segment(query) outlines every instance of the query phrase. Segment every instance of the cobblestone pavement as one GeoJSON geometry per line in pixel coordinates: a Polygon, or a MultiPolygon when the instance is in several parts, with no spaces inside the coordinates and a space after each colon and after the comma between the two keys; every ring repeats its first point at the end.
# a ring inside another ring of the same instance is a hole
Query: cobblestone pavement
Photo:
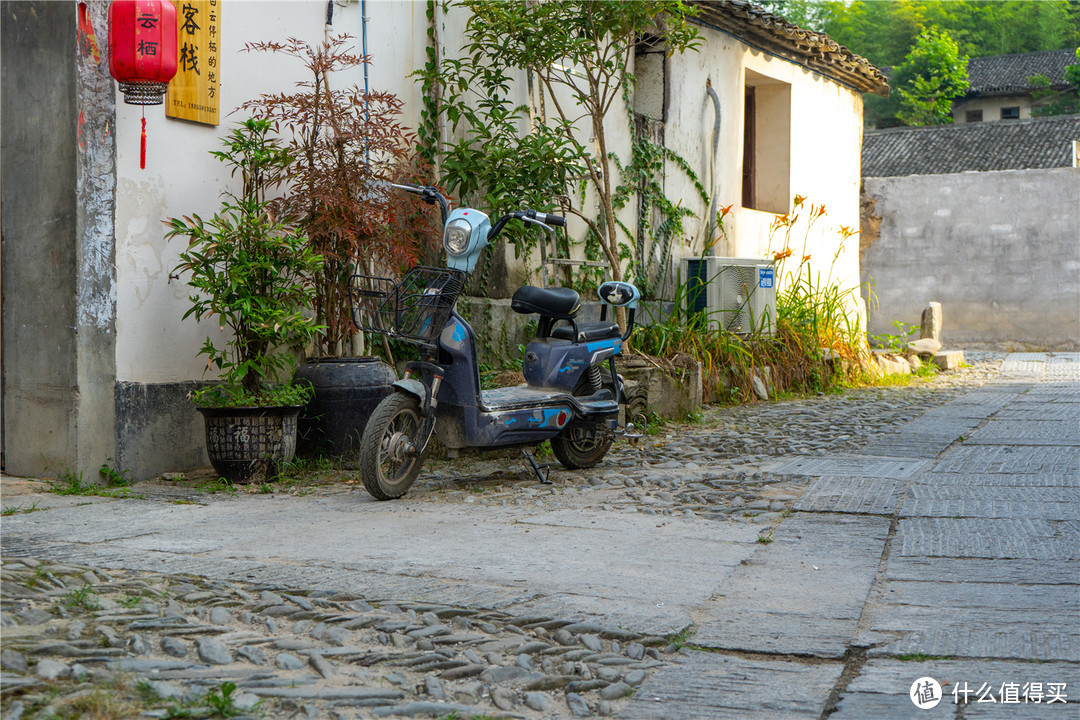
{"type": "Polygon", "coordinates": [[[552,469],[552,485],[540,485],[517,457],[431,462],[404,501],[371,503],[344,471],[326,471],[316,482],[229,494],[198,478],[139,482],[129,500],[43,495],[39,483],[3,480],[2,717],[262,717],[266,718],[481,717],[565,718],[597,715],[630,718],[916,717],[907,688],[923,674],[943,681],[945,702],[925,717],[1078,717],[1080,645],[1076,559],[1080,402],[1069,366],[1056,376],[1046,358],[969,352],[970,367],[905,387],[872,388],[802,400],[707,410],[695,425],[666,425],[635,448],[619,445],[601,467],[580,474],[552,469]],[[263,510],[300,550],[293,554],[251,529],[261,547],[220,548],[220,543],[160,529],[191,507],[212,516],[207,529],[240,544],[263,510]],[[550,553],[518,559],[530,531],[550,553]],[[976,703],[979,683],[990,683],[998,704],[976,703]],[[1007,707],[1005,686],[1015,683],[1023,706],[1007,707]],[[960,681],[970,685],[971,703],[952,702],[960,681]],[[642,537],[610,548],[602,544],[617,533],[642,537]],[[458,534],[476,546],[462,555],[453,543],[458,534]]]}

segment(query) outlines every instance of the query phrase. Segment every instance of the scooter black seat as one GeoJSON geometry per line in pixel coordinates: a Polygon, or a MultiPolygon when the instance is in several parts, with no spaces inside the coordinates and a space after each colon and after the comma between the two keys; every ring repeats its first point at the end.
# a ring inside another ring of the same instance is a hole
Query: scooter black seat
{"type": "MultiPolygon", "coordinates": [[[[598,321],[600,322],[577,323],[577,342],[589,342],[620,337],[621,333],[618,324],[614,322],[598,321]]],[[[551,331],[550,337],[560,339],[574,341],[574,326],[559,326],[551,331]]]]}
{"type": "Polygon", "coordinates": [[[548,288],[544,289],[531,286],[523,286],[516,291],[511,299],[511,306],[514,311],[520,314],[528,314],[537,313],[544,317],[566,320],[574,318],[580,306],[580,298],[578,292],[570,288],[548,288]]]}

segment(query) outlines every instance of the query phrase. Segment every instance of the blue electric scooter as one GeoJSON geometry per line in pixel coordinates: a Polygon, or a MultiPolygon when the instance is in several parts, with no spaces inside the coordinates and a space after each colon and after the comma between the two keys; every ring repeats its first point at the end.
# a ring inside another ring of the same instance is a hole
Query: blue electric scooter
{"type": "MultiPolygon", "coordinates": [[[[634,438],[645,434],[642,415],[619,427],[619,404],[625,401],[622,380],[616,370],[615,359],[632,330],[640,292],[628,282],[605,282],[598,291],[602,304],[600,322],[578,322],[579,294],[572,289],[525,286],[515,292],[510,303],[514,312],[539,315],[537,334],[526,346],[523,367],[525,385],[486,390],[481,388],[474,330],[455,310],[456,301],[483,248],[513,219],[554,234],[552,226],[565,226],[565,217],[528,210],[511,212],[493,223],[483,212],[462,207],[449,212],[448,200],[433,187],[394,185],[440,207],[444,224],[445,268],[415,267],[399,281],[381,277],[354,275],[350,285],[357,327],[418,345],[421,359],[407,363],[403,379],[393,384],[394,391],[379,404],[368,421],[360,445],[360,476],[367,490],[380,501],[404,496],[418,474],[432,434],[454,455],[461,449],[530,448],[548,439],[559,463],[570,469],[593,467],[603,459],[617,435],[634,438]],[[628,308],[626,332],[607,318],[607,306],[628,308]]],[[[542,483],[548,480],[530,453],[524,453],[542,483]]]]}

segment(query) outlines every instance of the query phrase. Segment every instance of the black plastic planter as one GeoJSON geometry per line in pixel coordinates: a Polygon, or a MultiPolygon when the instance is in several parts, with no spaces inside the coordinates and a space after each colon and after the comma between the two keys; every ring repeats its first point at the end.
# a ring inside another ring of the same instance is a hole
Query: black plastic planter
{"type": "Polygon", "coordinates": [[[375,408],[390,392],[397,377],[392,367],[375,357],[347,357],[343,358],[326,358],[310,361],[298,367],[294,375],[294,384],[308,383],[313,389],[314,397],[303,410],[298,421],[298,455],[305,458],[326,457],[339,460],[347,467],[355,467],[358,461],[359,443],[368,420],[375,408]]]}

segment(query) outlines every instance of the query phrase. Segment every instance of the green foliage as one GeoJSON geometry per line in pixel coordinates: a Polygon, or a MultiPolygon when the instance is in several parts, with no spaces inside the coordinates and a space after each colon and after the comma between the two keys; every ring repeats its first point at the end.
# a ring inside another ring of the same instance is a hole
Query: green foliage
{"type": "Polygon", "coordinates": [[[111,467],[108,463],[113,458],[108,458],[107,462],[102,464],[99,473],[106,482],[109,487],[125,487],[131,485],[133,481],[130,476],[130,471],[126,470],[120,471],[111,467]]]}
{"type": "Polygon", "coordinates": [[[245,45],[245,52],[267,52],[291,57],[304,67],[290,91],[264,94],[240,106],[258,118],[271,120],[284,134],[293,160],[289,168],[290,182],[273,208],[295,219],[305,238],[305,246],[324,260],[313,274],[315,318],[321,329],[315,337],[320,354],[338,355],[354,331],[347,289],[350,276],[360,267],[364,273],[372,263],[397,270],[414,265],[421,253],[436,243],[442,232],[431,209],[413,195],[388,189],[386,182],[427,182],[422,160],[414,156],[415,136],[402,122],[403,102],[391,93],[365,90],[355,86],[338,86],[329,81],[364,67],[370,60],[350,50],[349,35],[338,35],[313,45],[292,36],[283,42],[258,42],[245,45]]]}
{"type": "Polygon", "coordinates": [[[299,348],[321,329],[307,314],[314,296],[309,277],[322,266],[323,258],[314,253],[287,218],[277,217],[269,210],[266,191],[281,180],[291,161],[290,153],[268,134],[272,125],[268,120],[249,119],[239,124],[223,141],[226,149],[212,154],[242,176],[242,190],[239,196],[226,191],[222,205],[212,218],[204,221],[199,215],[170,219],[168,237],[186,236],[189,242],[175,271],[184,274],[194,293],[189,296],[190,307],[184,316],[200,321],[213,319],[232,334],[222,347],[208,337],[199,353],[208,356],[208,367],[223,371],[224,386],[204,389],[196,394],[195,402],[219,405],[269,405],[282,399],[269,391],[284,371],[291,373],[295,357],[284,348],[299,348]]]}
{"type": "Polygon", "coordinates": [[[967,63],[968,57],[960,55],[958,46],[945,31],[926,30],[920,35],[912,49],[890,79],[900,97],[900,109],[896,116],[906,124],[915,126],[949,124],[952,120],[951,111],[952,99],[963,94],[968,89],[967,63]]]}
{"type": "Polygon", "coordinates": [[[859,0],[850,3],[840,0],[764,0],[760,4],[804,28],[825,32],[834,40],[881,67],[898,66],[914,45],[921,31],[928,28],[946,32],[957,41],[962,54],[975,57],[1071,48],[1080,43],[1080,6],[1068,0],[1047,0],[1039,3],[1020,0],[905,0],[886,2],[859,0]]]}
{"type": "Polygon", "coordinates": [[[26,514],[45,509],[38,507],[39,501],[35,501],[30,505],[25,507],[13,506],[4,506],[0,515],[7,516],[19,513],[20,514],[26,514]]]}
{"type": "Polygon", "coordinates": [[[48,492],[64,496],[95,496],[121,498],[128,497],[138,497],[125,487],[105,488],[84,480],[81,472],[76,473],[66,467],[55,480],[50,480],[48,492]]]}
{"type": "MultiPolygon", "coordinates": [[[[898,0],[888,2],[868,0],[849,2],[842,0],[763,0],[760,4],[804,28],[825,32],[835,41],[883,68],[899,66],[915,46],[920,34],[927,30],[946,33],[956,41],[961,56],[978,57],[1070,48],[1080,45],[1080,4],[1071,0],[1047,0],[1039,2],[1020,0],[898,0]]],[[[901,97],[895,90],[898,86],[894,78],[889,78],[895,93],[889,99],[871,95],[865,97],[866,124],[870,127],[887,127],[898,124],[901,97]]]]}
{"type": "MultiPolygon", "coordinates": [[[[706,400],[736,403],[753,399],[753,377],[768,375],[774,394],[827,392],[854,380],[865,357],[865,341],[853,311],[856,289],[844,289],[833,283],[831,273],[823,278],[812,272],[805,248],[811,228],[826,214],[824,206],[807,204],[804,196],[795,196],[793,213],[777,217],[770,231],[770,247],[777,243],[782,248],[772,253],[779,287],[772,335],[760,328],[741,336],[725,330],[723,321],[704,312],[692,312],[694,294],[701,291],[689,283],[678,283],[672,314],[665,316],[647,306],[642,311],[648,317],[630,339],[633,350],[660,357],[691,356],[701,364],[706,400]],[[797,267],[786,271],[784,262],[796,253],[792,246],[798,243],[800,234],[804,249],[797,267]]],[[[847,240],[856,232],[841,226],[833,263],[841,256],[847,240]]]]}
{"type": "Polygon", "coordinates": [[[892,324],[896,330],[896,334],[886,334],[873,336],[873,340],[880,347],[888,349],[896,353],[902,353],[907,350],[907,345],[911,337],[917,330],[917,326],[898,320],[894,320],[892,324]]]}
{"type": "Polygon", "coordinates": [[[237,493],[235,486],[230,481],[225,478],[215,478],[217,479],[207,480],[200,483],[196,486],[196,490],[205,494],[214,494],[219,492],[223,492],[235,497],[237,493]]]}
{"type": "Polygon", "coordinates": [[[1077,51],[1077,63],[1065,67],[1064,80],[1072,85],[1066,90],[1053,89],[1051,80],[1048,76],[1041,74],[1034,75],[1027,78],[1028,82],[1034,89],[1032,93],[1033,104],[1032,115],[1036,117],[1050,116],[1075,113],[1080,112],[1080,47],[1077,51]]]}
{"type": "MultiPolygon", "coordinates": [[[[669,148],[652,142],[647,133],[634,132],[629,163],[624,165],[614,153],[610,158],[618,169],[622,182],[616,186],[612,201],[616,210],[624,209],[634,198],[638,200],[639,229],[630,258],[628,273],[644,296],[655,297],[662,288],[664,277],[657,277],[656,271],[662,272],[671,266],[673,244],[684,236],[683,219],[694,215],[692,211],[669,199],[664,191],[665,167],[668,162],[681,169],[693,182],[700,201],[707,207],[710,201],[707,192],[694,171],[684,159],[669,148]],[[657,223],[648,222],[654,215],[660,219],[657,223]]],[[[632,104],[629,93],[623,93],[630,125],[634,123],[632,104]]],[[[627,237],[633,236],[630,229],[620,222],[620,227],[627,237]]]]}
{"type": "MultiPolygon", "coordinates": [[[[238,687],[232,681],[224,681],[221,685],[219,690],[211,689],[201,698],[193,702],[183,702],[174,700],[173,705],[166,709],[165,717],[172,719],[213,717],[228,718],[241,715],[245,712],[235,706],[234,693],[238,687]]],[[[148,689],[142,691],[149,698],[152,692],[148,689]]]]}
{"type": "Polygon", "coordinates": [[[692,626],[688,626],[681,631],[673,635],[668,638],[670,644],[676,649],[681,649],[687,645],[691,637],[696,633],[696,629],[692,626]]]}
{"type": "MultiPolygon", "coordinates": [[[[681,2],[664,0],[523,3],[517,0],[463,0],[459,5],[470,12],[464,58],[437,62],[433,52],[420,76],[428,99],[420,135],[430,157],[441,159],[442,172],[448,187],[496,214],[523,203],[547,211],[553,198],[560,198],[561,210],[578,216],[589,226],[585,246],[607,261],[616,280],[622,277],[622,259],[635,259],[634,245],[621,239],[615,212],[640,185],[624,177],[620,187],[619,171],[646,177],[647,171],[641,153],[621,160],[608,147],[605,122],[614,103],[627,96],[634,80],[626,68],[638,42],[644,37],[659,33],[659,42],[672,53],[695,48],[701,40],[686,18],[695,11],[681,2]],[[513,77],[526,72],[531,97],[537,81],[537,106],[514,105],[509,99],[513,77]],[[597,193],[600,218],[571,206],[570,198],[583,199],[587,186],[597,193]],[[444,142],[438,137],[440,120],[446,122],[459,139],[444,142]],[[578,139],[591,134],[589,145],[578,139]]],[[[507,236],[519,253],[529,242],[518,236],[507,236]]],[[[677,223],[683,214],[676,211],[666,215],[677,223]]],[[[434,3],[428,3],[429,19],[433,18],[434,3]]],[[[663,211],[677,206],[655,203],[663,211]]],[[[659,229],[661,235],[674,229],[659,229]]]]}
{"type": "Polygon", "coordinates": [[[89,611],[97,610],[99,606],[98,598],[91,585],[87,584],[77,590],[72,590],[63,596],[63,601],[66,607],[71,609],[80,608],[89,611]]]}
{"type": "Polygon", "coordinates": [[[235,707],[233,695],[237,687],[234,682],[226,681],[221,684],[220,692],[213,690],[209,691],[206,698],[209,705],[221,716],[226,718],[241,714],[242,711],[235,707]]]}
{"type": "Polygon", "coordinates": [[[1064,72],[1065,80],[1073,84],[1077,92],[1080,93],[1080,47],[1078,47],[1075,54],[1076,54],[1077,62],[1066,67],[1064,72]]]}

